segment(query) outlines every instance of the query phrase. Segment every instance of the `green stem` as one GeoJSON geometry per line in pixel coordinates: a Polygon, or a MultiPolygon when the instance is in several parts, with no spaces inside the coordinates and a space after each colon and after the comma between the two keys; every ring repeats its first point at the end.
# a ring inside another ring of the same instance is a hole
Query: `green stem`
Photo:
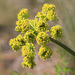
{"type": "Polygon", "coordinates": [[[53,39],[54,38],[49,37],[51,41],[65,49],[67,51],[75,57],[75,51],[71,49],[57,40],[53,39]]]}

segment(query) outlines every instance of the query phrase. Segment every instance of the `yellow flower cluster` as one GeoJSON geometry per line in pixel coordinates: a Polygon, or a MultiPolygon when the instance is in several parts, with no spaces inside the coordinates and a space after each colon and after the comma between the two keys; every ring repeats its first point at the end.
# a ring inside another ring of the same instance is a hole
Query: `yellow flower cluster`
{"type": "Polygon", "coordinates": [[[50,40],[48,34],[44,32],[39,32],[39,33],[36,38],[38,44],[40,45],[44,45],[48,43],[49,43],[50,40]]]}
{"type": "Polygon", "coordinates": [[[39,21],[36,22],[36,28],[35,26],[36,31],[41,32],[46,31],[48,27],[48,24],[44,21],[39,20],[39,21]]]}
{"type": "Polygon", "coordinates": [[[29,17],[29,13],[28,9],[22,9],[18,15],[18,20],[20,20],[25,19],[29,17]]]}
{"type": "Polygon", "coordinates": [[[31,31],[27,31],[24,36],[24,40],[27,42],[31,42],[30,43],[34,42],[36,38],[35,39],[35,35],[34,32],[30,30],[31,31]]]}
{"type": "Polygon", "coordinates": [[[48,11],[47,14],[47,18],[51,21],[53,21],[58,20],[57,16],[55,12],[51,10],[52,11],[48,11]]]}
{"type": "Polygon", "coordinates": [[[55,10],[55,5],[51,4],[44,4],[42,8],[42,12],[45,13],[48,20],[53,21],[58,20],[55,10]]]}
{"type": "Polygon", "coordinates": [[[42,8],[42,11],[47,14],[47,12],[53,10],[51,11],[55,11],[55,5],[51,4],[47,4],[49,3],[45,4],[44,4],[42,8]]]}
{"type": "Polygon", "coordinates": [[[36,14],[36,19],[38,16],[39,20],[49,21],[47,20],[53,21],[58,20],[58,18],[55,11],[55,5],[51,4],[44,4],[42,8],[42,12],[38,12],[37,16],[36,14]]]}
{"type": "Polygon", "coordinates": [[[52,51],[51,48],[45,45],[40,47],[38,55],[41,57],[39,58],[46,59],[50,58],[50,56],[52,55],[52,51]]]}
{"type": "Polygon", "coordinates": [[[52,38],[57,39],[61,37],[62,35],[62,31],[63,33],[62,27],[60,25],[56,25],[56,26],[51,27],[50,32],[50,36],[51,34],[52,38]]]}
{"type": "Polygon", "coordinates": [[[16,23],[17,26],[15,28],[16,31],[23,33],[27,32],[30,28],[31,30],[31,25],[29,23],[29,19],[25,19],[23,20],[18,20],[16,23]]]}
{"type": "Polygon", "coordinates": [[[22,66],[25,67],[25,66],[29,68],[33,69],[33,68],[36,64],[35,63],[32,59],[25,57],[23,59],[22,66]]]}
{"type": "Polygon", "coordinates": [[[23,35],[22,37],[20,33],[16,38],[16,41],[18,41],[22,43],[22,46],[25,45],[26,41],[25,42],[23,35]]]}
{"type": "Polygon", "coordinates": [[[22,56],[26,56],[30,58],[34,58],[35,52],[35,48],[34,44],[30,43],[26,43],[26,45],[22,47],[22,56]]]}
{"type": "Polygon", "coordinates": [[[10,44],[14,51],[15,51],[19,50],[21,47],[21,46],[25,45],[26,42],[25,41],[23,37],[19,34],[16,38],[10,40],[9,44],[9,46],[10,44]]]}
{"type": "MultiPolygon", "coordinates": [[[[27,67],[29,68],[33,68],[35,65],[34,59],[36,54],[35,53],[35,47],[33,43],[35,40],[35,38],[37,42],[40,46],[41,44],[41,46],[38,53],[40,57],[40,58],[45,59],[49,58],[52,54],[52,50],[45,44],[49,43],[50,39],[47,33],[45,33],[49,30],[47,30],[48,26],[47,22],[50,21],[57,21],[58,19],[58,18],[55,11],[55,5],[51,4],[44,4],[42,8],[42,11],[37,13],[37,14],[33,20],[29,19],[26,19],[29,17],[29,13],[28,9],[23,9],[19,12],[18,17],[18,21],[16,21],[16,25],[18,26],[15,27],[15,31],[16,31],[20,32],[24,34],[22,37],[21,34],[19,35],[15,38],[10,40],[9,44],[10,44],[14,51],[16,51],[20,49],[22,47],[20,46],[24,46],[22,48],[22,56],[24,57],[23,60],[22,65],[27,67]]],[[[55,39],[56,39],[62,36],[62,27],[60,25],[56,25],[56,26],[51,27],[50,32],[50,36],[55,39]]]]}
{"type": "Polygon", "coordinates": [[[23,60],[22,65],[28,67],[29,68],[33,68],[35,65],[34,59],[36,54],[35,53],[35,48],[34,44],[30,43],[26,43],[26,45],[22,47],[22,56],[24,57],[23,60]]]}

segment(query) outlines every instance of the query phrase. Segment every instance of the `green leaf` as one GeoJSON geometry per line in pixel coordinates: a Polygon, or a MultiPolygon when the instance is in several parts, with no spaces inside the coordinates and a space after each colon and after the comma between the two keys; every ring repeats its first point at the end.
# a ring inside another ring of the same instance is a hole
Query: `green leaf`
{"type": "Polygon", "coordinates": [[[24,75],[22,73],[21,71],[21,75],[24,75]]]}
{"type": "Polygon", "coordinates": [[[46,75],[46,73],[43,74],[46,75]]]}
{"type": "Polygon", "coordinates": [[[13,74],[14,75],[18,75],[18,74],[15,70],[13,74]]]}
{"type": "Polygon", "coordinates": [[[57,73],[56,75],[61,75],[61,73],[57,73]]]}

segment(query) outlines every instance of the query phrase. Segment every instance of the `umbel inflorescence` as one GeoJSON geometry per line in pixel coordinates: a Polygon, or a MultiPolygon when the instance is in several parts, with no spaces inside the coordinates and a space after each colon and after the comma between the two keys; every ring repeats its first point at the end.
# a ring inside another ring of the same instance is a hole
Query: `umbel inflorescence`
{"type": "MultiPolygon", "coordinates": [[[[23,34],[25,35],[23,35],[19,34],[16,38],[10,40],[9,44],[10,44],[14,51],[18,51],[22,46],[22,51],[21,49],[22,53],[23,59],[22,65],[28,67],[28,68],[32,68],[36,65],[34,61],[35,55],[36,55],[35,52],[35,48],[34,44],[33,44],[35,40],[36,40],[39,45],[41,46],[39,50],[38,55],[41,57],[39,58],[46,59],[50,58],[51,54],[52,56],[52,51],[50,47],[47,46],[47,45],[50,41],[49,35],[47,33],[48,25],[48,21],[58,21],[58,18],[55,11],[55,5],[51,4],[44,4],[42,8],[42,11],[37,13],[37,14],[33,20],[29,19],[28,16],[29,18],[29,13],[28,9],[22,9],[18,15],[18,21],[16,21],[16,24],[15,31],[19,32],[23,34]]],[[[61,37],[62,35],[62,27],[60,25],[56,25],[52,27],[51,27],[49,31],[50,33],[50,37],[54,38],[52,39],[57,39],[61,37]]]]}

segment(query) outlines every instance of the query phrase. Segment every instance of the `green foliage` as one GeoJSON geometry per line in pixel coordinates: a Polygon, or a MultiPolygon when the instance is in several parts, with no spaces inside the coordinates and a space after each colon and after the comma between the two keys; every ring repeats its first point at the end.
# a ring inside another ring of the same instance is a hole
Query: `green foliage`
{"type": "Polygon", "coordinates": [[[73,68],[71,67],[67,67],[66,64],[66,60],[65,62],[59,63],[56,67],[56,73],[57,71],[56,75],[67,75],[68,72],[72,74],[71,75],[72,75],[73,71],[74,72],[73,68]]]}
{"type": "MultiPolygon", "coordinates": [[[[24,75],[22,73],[18,74],[15,70],[13,73],[13,75],[24,75]]],[[[25,75],[34,75],[31,73],[25,73],[25,75]]]]}
{"type": "MultiPolygon", "coordinates": [[[[37,42],[40,46],[41,44],[41,48],[39,49],[39,53],[38,53],[40,57],[40,58],[45,59],[50,58],[51,54],[52,56],[52,51],[49,47],[45,46],[45,45],[49,43],[50,39],[48,34],[45,32],[49,31],[47,30],[48,26],[48,21],[58,21],[58,18],[55,11],[55,5],[51,4],[44,4],[42,8],[42,11],[37,13],[37,14],[33,20],[29,19],[28,20],[29,14],[29,13],[28,9],[22,9],[19,13],[17,19],[18,17],[18,21],[16,23],[15,31],[17,31],[25,35],[22,35],[24,36],[19,35],[15,38],[10,40],[9,44],[10,44],[13,49],[13,50],[18,51],[23,45],[22,52],[22,56],[24,57],[23,60],[22,65],[27,67],[29,68],[33,68],[35,65],[34,59],[35,57],[35,52],[33,42],[34,44],[35,38],[37,42]]],[[[51,27],[50,34],[52,38],[57,39],[61,37],[62,33],[62,28],[60,26],[56,25],[56,26],[51,27]]]]}
{"type": "Polygon", "coordinates": [[[62,59],[66,56],[66,52],[61,50],[59,47],[57,50],[58,51],[56,52],[60,54],[60,59],[62,59]]]}
{"type": "MultiPolygon", "coordinates": [[[[22,75],[22,72],[19,74],[15,71],[14,70],[13,75],[21,75],[22,75]]],[[[29,72],[25,72],[25,74],[24,75],[33,75],[33,73],[29,72]]],[[[51,74],[45,73],[42,75],[49,75],[51,74]]],[[[37,75],[37,74],[36,73],[36,75],[37,75]]]]}
{"type": "Polygon", "coordinates": [[[17,75],[19,74],[15,71],[14,70],[13,75],[17,75]]]}
{"type": "MultiPolygon", "coordinates": [[[[72,58],[68,58],[68,59],[63,60],[63,62],[59,63],[55,66],[56,70],[56,75],[68,75],[69,72],[70,75],[74,75],[75,71],[74,72],[75,69],[74,68],[69,66],[68,64],[70,63],[71,59],[72,58]]],[[[63,59],[66,55],[66,53],[64,51],[60,50],[60,49],[59,47],[57,51],[60,55],[60,59],[63,59]]]]}
{"type": "Polygon", "coordinates": [[[51,74],[44,73],[44,75],[49,75],[51,74]]]}

